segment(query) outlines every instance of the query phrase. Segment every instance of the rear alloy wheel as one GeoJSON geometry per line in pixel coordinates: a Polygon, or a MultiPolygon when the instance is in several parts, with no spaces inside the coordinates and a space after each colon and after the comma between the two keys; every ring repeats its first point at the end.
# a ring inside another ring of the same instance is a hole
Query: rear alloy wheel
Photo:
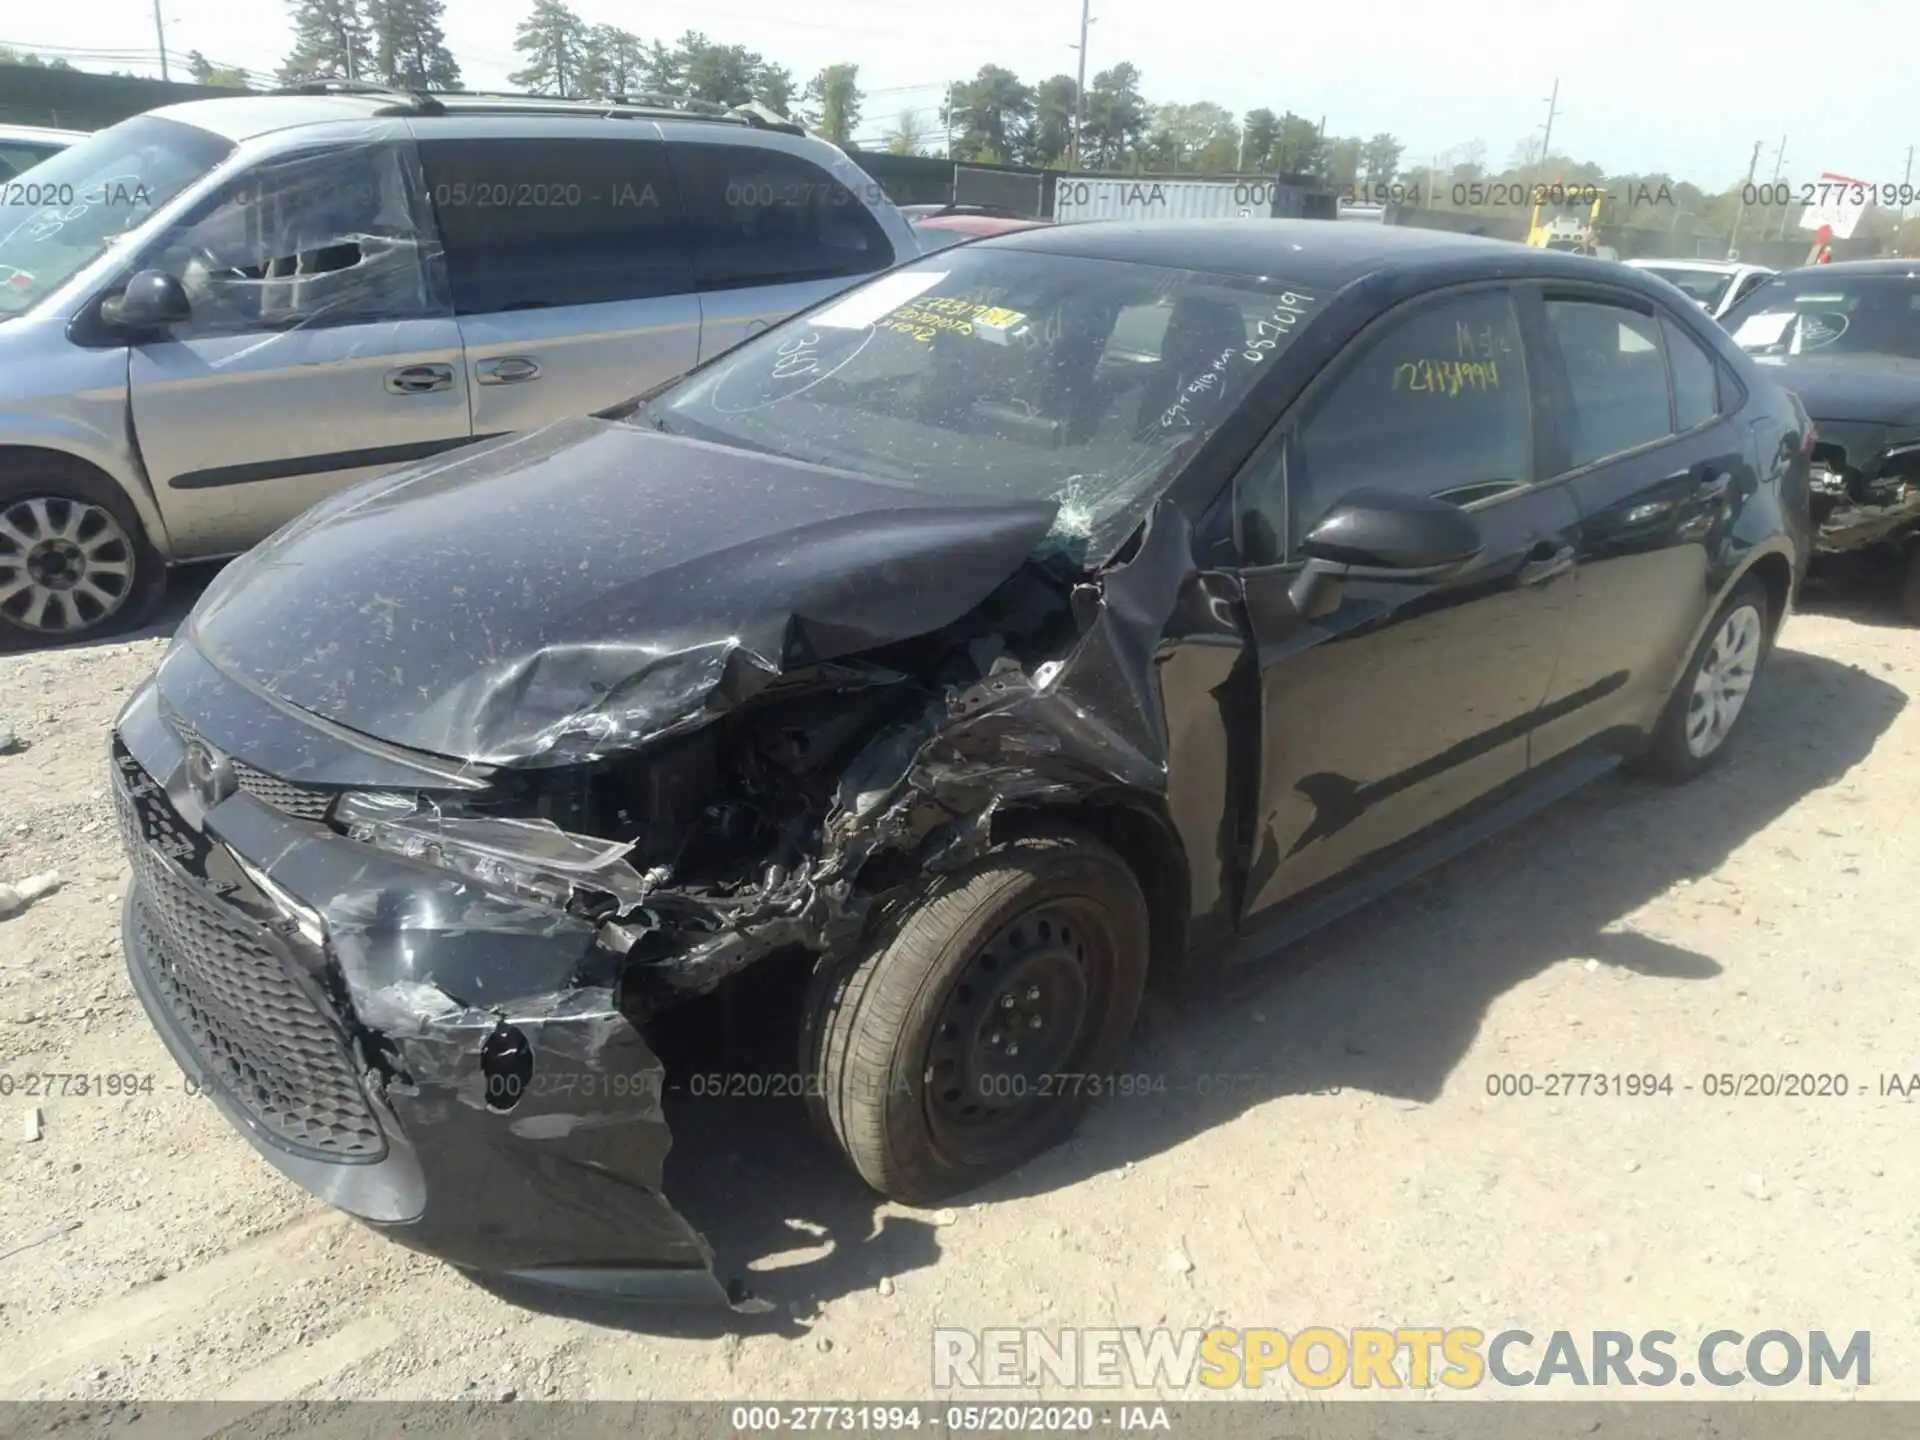
{"type": "Polygon", "coordinates": [[[1768,649],[1769,605],[1765,590],[1755,579],[1743,582],[1716,615],[1670,702],[1639,768],[1674,783],[1689,780],[1717,761],[1744,709],[1768,649]]]}
{"type": "Polygon", "coordinates": [[[1065,830],[1007,841],[928,893],[859,964],[821,967],[810,1004],[804,1058],[813,1077],[808,1096],[816,1118],[874,1190],[905,1203],[931,1203],[979,1186],[1049,1148],[1069,1134],[1124,1049],[1141,1001],[1148,959],[1148,911],[1133,872],[1113,850],[1088,836],[1065,830]]]}
{"type": "Polygon", "coordinates": [[[106,488],[59,476],[0,483],[0,650],[60,644],[138,623],[159,591],[160,566],[124,500],[90,492],[106,488]]]}

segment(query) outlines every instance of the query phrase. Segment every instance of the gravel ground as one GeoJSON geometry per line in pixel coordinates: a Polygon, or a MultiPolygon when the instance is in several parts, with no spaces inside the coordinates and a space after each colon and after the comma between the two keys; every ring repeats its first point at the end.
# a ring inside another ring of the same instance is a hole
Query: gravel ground
{"type": "Polygon", "coordinates": [[[65,887],[0,926],[0,1068],[17,1086],[0,1104],[0,1397],[89,1399],[462,1398],[905,1398],[930,1393],[932,1326],[1453,1325],[1561,1329],[1873,1332],[1873,1397],[1920,1398],[1916,1113],[1906,1100],[1877,1094],[1882,1074],[1920,1071],[1910,867],[1920,848],[1920,642],[1867,607],[1796,615],[1723,769],[1682,792],[1608,780],[1264,965],[1219,997],[1150,1009],[1130,1070],[1167,1077],[1163,1092],[1102,1103],[1073,1142],[952,1210],[928,1213],[876,1202],[821,1148],[786,1102],[743,1102],[678,1125],[668,1191],[775,1310],[755,1320],[514,1303],[358,1227],[279,1178],[180,1078],[130,993],[118,952],[118,901],[127,879],[105,797],[105,739],[116,708],[161,655],[164,632],[62,652],[0,658],[0,715],[21,744],[0,758],[0,882],[57,867],[65,887]],[[1488,1076],[1553,1071],[1671,1074],[1674,1093],[1642,1098],[1491,1098],[1488,1076]],[[1846,1098],[1707,1098],[1706,1074],[1784,1071],[1844,1074],[1846,1098]],[[134,1098],[22,1097],[19,1076],[107,1071],[154,1077],[134,1098]]]}

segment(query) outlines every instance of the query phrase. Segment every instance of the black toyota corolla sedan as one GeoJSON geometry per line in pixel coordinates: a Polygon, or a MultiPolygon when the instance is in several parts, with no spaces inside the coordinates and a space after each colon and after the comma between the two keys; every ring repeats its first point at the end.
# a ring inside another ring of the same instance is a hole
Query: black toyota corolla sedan
{"type": "Polygon", "coordinates": [[[1381,227],[1274,221],[1037,228],[921,258],[809,311],[635,402],[374,481],[322,504],[223,572],[115,726],[118,809],[134,867],[124,929],[132,982],[171,1051],[269,1161],[328,1201],[460,1267],[627,1294],[719,1293],[706,1244],[664,1199],[661,1034],[678,1007],[780,957],[811,967],[792,1082],[862,1178],[883,1194],[920,1203],[972,1188],[1060,1140],[1120,1067],[1145,983],[1264,953],[1623,761],[1681,781],[1719,760],[1796,591],[1810,545],[1805,420],[1728,336],[1669,287],[1626,268],[1497,242],[1381,227]]]}

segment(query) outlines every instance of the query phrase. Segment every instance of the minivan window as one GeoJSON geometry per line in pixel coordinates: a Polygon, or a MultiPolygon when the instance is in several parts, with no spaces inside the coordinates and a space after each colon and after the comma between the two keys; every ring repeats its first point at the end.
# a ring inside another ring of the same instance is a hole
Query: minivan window
{"type": "Polygon", "coordinates": [[[917,260],[748,341],[646,404],[630,423],[845,469],[929,492],[1057,502],[1054,535],[1066,549],[1098,549],[1124,538],[1135,506],[1210,436],[1316,312],[1315,298],[1274,281],[995,247],[962,247],[917,260]],[[1112,344],[1122,321],[1133,332],[1125,349],[1112,344]],[[1145,305],[1165,312],[1151,325],[1138,311],[1145,305]]]}
{"type": "Polygon", "coordinates": [[[232,152],[231,142],[199,128],[149,115],[135,117],[81,140],[33,167],[33,184],[8,193],[0,207],[0,319],[24,313],[74,277],[147,220],[152,213],[209,172],[232,152]]]}
{"type": "Polygon", "coordinates": [[[715,143],[678,142],[670,145],[684,203],[697,280],[701,289],[714,290],[861,276],[887,268],[894,260],[891,244],[865,204],[845,185],[812,162],[776,149],[715,143]]]}
{"type": "Polygon", "coordinates": [[[420,145],[423,170],[441,235],[456,313],[466,315],[604,303],[690,293],[693,287],[678,197],[662,143],[655,139],[559,137],[425,140],[420,145]]]}
{"type": "Polygon", "coordinates": [[[420,224],[421,201],[409,151],[394,143],[376,143],[325,147],[277,155],[250,167],[177,226],[147,263],[180,279],[192,306],[189,318],[173,330],[176,339],[446,314],[436,246],[420,224]]]}

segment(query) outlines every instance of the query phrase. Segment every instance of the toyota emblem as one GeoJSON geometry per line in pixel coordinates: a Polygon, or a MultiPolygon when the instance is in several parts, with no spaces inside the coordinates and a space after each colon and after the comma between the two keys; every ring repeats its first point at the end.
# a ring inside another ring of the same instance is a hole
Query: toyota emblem
{"type": "Polygon", "coordinates": [[[203,742],[197,740],[189,744],[186,755],[186,766],[189,783],[203,806],[209,810],[231,796],[238,789],[238,778],[232,763],[228,758],[203,742]]]}

